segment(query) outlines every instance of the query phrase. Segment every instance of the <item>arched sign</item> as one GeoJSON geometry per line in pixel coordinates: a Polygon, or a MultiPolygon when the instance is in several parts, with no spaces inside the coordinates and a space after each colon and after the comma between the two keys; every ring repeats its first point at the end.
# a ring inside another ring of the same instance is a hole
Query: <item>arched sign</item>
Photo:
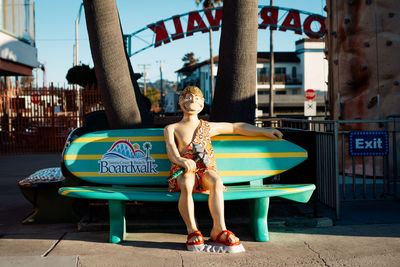
{"type": "MultiPolygon", "coordinates": [[[[182,14],[173,16],[167,19],[150,24],[143,28],[129,35],[124,35],[125,43],[127,47],[128,55],[132,56],[142,51],[151,47],[158,47],[169,42],[189,36],[191,36],[196,32],[201,32],[205,33],[211,31],[218,31],[221,25],[222,15],[222,7],[217,7],[207,9],[197,10],[182,14]],[[153,32],[151,40],[148,41],[149,31],[153,32]],[[131,39],[135,39],[134,43],[131,39]]],[[[271,30],[287,31],[288,30],[292,31],[296,34],[304,34],[311,38],[322,38],[325,33],[325,17],[318,14],[311,13],[304,11],[274,6],[265,6],[259,5],[259,22],[258,29],[267,29],[269,26],[271,30]]]]}

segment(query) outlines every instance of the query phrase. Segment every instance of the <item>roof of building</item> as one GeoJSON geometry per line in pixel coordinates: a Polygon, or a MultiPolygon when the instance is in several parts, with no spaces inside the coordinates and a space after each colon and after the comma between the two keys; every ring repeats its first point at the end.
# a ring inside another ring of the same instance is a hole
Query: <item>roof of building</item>
{"type": "Polygon", "coordinates": [[[325,40],[320,38],[318,39],[314,39],[302,38],[304,39],[297,40],[295,43],[296,45],[302,43],[307,43],[305,42],[309,43],[311,42],[324,43],[325,41],[325,40]]]}
{"type": "MultiPolygon", "coordinates": [[[[279,63],[297,63],[301,60],[297,57],[296,52],[274,52],[274,62],[279,63]]],[[[209,65],[210,63],[210,59],[208,59],[201,62],[193,64],[184,67],[174,72],[181,73],[190,73],[197,69],[198,68],[204,65],[209,65]]],[[[257,55],[257,62],[260,63],[269,62],[270,53],[268,52],[258,52],[257,55]]],[[[213,59],[214,63],[218,63],[219,59],[219,56],[214,56],[213,59]]]]}

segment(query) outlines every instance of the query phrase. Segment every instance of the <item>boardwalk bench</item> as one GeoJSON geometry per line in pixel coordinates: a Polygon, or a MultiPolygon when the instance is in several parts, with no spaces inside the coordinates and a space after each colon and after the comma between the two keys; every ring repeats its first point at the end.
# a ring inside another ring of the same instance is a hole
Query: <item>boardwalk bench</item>
{"type": "MultiPolygon", "coordinates": [[[[70,135],[63,153],[63,164],[68,171],[78,178],[98,185],[92,186],[61,187],[58,194],[69,197],[91,199],[100,199],[108,201],[110,224],[109,242],[116,243],[123,241],[126,233],[125,206],[125,201],[157,201],[178,202],[180,192],[167,193],[167,179],[169,175],[170,163],[167,156],[163,133],[163,129],[134,129],[130,130],[116,130],[98,131],[77,136],[74,131],[70,135]]],[[[285,140],[269,140],[263,137],[249,137],[237,135],[223,135],[213,137],[212,142],[214,149],[219,173],[227,188],[224,194],[225,201],[246,199],[250,199],[250,227],[256,241],[269,241],[267,220],[270,197],[280,197],[291,200],[304,203],[309,200],[315,188],[314,184],[292,185],[275,184],[267,185],[262,184],[264,178],[276,175],[298,164],[307,158],[307,152],[303,149],[292,143],[285,140]]],[[[193,193],[194,201],[208,201],[208,193],[193,193]]]]}

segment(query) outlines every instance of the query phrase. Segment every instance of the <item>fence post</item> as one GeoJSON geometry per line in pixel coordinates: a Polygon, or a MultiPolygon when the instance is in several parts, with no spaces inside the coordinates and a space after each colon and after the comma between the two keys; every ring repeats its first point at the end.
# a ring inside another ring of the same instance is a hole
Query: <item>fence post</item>
{"type": "Polygon", "coordinates": [[[335,179],[335,195],[336,215],[336,219],[339,220],[340,218],[340,206],[339,187],[339,164],[338,145],[338,125],[339,123],[336,119],[334,122],[334,153],[335,167],[334,171],[335,179]]]}

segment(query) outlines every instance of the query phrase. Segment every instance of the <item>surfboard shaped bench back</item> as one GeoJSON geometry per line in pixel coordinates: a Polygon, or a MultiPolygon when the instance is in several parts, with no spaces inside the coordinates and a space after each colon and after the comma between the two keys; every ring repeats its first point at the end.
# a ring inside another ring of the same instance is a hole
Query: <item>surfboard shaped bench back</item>
{"type": "MultiPolygon", "coordinates": [[[[124,129],[122,130],[107,130],[88,133],[78,136],[71,133],[63,153],[63,163],[67,170],[79,179],[100,185],[96,186],[64,187],[59,189],[59,193],[64,196],[80,198],[104,199],[109,201],[110,217],[110,242],[117,243],[123,240],[125,234],[124,213],[124,204],[126,200],[147,201],[178,201],[180,192],[167,192],[171,164],[168,158],[162,129],[124,129]]],[[[217,171],[227,188],[224,194],[224,200],[252,199],[251,211],[253,230],[256,241],[268,241],[267,218],[269,197],[277,196],[301,202],[307,202],[311,196],[315,186],[311,184],[301,185],[263,185],[263,179],[279,174],[299,164],[307,158],[307,151],[296,145],[286,140],[273,140],[263,137],[250,137],[238,135],[220,135],[212,138],[212,144],[214,149],[217,165],[217,171]],[[234,184],[248,182],[248,185],[236,185],[234,184]]],[[[195,201],[207,201],[208,193],[194,193],[195,201]]]]}

